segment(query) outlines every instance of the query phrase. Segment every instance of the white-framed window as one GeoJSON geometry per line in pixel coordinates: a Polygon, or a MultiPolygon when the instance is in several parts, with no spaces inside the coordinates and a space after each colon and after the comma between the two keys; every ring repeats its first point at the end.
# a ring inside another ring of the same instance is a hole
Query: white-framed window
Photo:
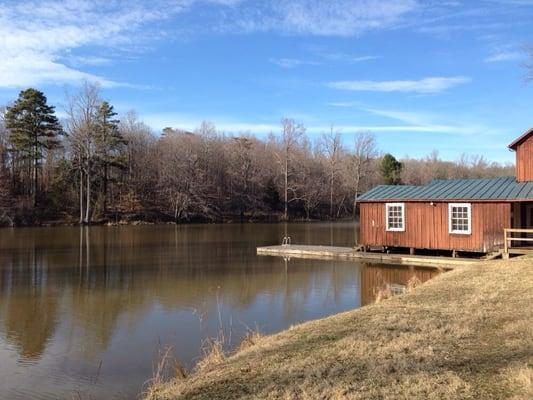
{"type": "Polygon", "coordinates": [[[467,203],[449,203],[449,233],[454,234],[471,234],[471,204],[467,203]]]}
{"type": "Polygon", "coordinates": [[[405,203],[386,203],[386,231],[405,231],[405,203]]]}

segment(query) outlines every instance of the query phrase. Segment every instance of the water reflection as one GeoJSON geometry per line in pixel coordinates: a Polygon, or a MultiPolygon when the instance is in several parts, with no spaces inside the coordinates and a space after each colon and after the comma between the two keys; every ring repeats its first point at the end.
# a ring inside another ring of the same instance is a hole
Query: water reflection
{"type": "Polygon", "coordinates": [[[391,286],[402,287],[407,287],[410,280],[416,279],[421,283],[430,279],[441,272],[437,269],[409,266],[396,266],[373,264],[364,264],[364,268],[361,269],[362,273],[361,298],[362,305],[370,304],[374,302],[378,293],[382,288],[391,286]]]}
{"type": "Polygon", "coordinates": [[[353,224],[291,224],[284,225],[209,225],[24,229],[0,229],[0,399],[35,398],[52,399],[71,399],[76,394],[94,399],[132,398],[152,373],[152,362],[162,346],[170,345],[183,363],[191,367],[199,356],[203,339],[215,336],[220,328],[229,333],[227,346],[235,346],[249,327],[257,327],[264,333],[276,332],[293,324],[354,308],[372,301],[373,287],[388,279],[391,283],[404,283],[415,273],[423,280],[429,279],[434,271],[380,266],[365,266],[352,263],[256,257],[255,246],[277,243],[287,231],[294,243],[350,245],[355,241],[353,224]]]}

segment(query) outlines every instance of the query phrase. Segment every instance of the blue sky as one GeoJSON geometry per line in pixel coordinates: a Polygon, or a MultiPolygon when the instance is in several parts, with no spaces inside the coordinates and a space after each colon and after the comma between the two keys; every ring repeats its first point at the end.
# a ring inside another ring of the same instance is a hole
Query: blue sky
{"type": "Polygon", "coordinates": [[[286,115],[306,124],[310,136],[316,136],[333,125],[341,132],[348,147],[357,131],[366,130],[374,132],[381,150],[401,156],[423,157],[436,148],[444,159],[456,159],[463,153],[484,156],[491,161],[512,162],[513,156],[505,146],[533,124],[533,84],[525,81],[528,44],[533,44],[533,0],[426,1],[418,0],[323,0],[265,1],[229,0],[117,0],[13,1],[0,0],[0,105],[12,101],[21,89],[32,86],[43,90],[61,114],[64,103],[64,94],[84,81],[99,82],[104,96],[121,112],[134,109],[144,121],[157,131],[166,126],[192,129],[203,120],[212,121],[219,129],[235,133],[247,131],[260,136],[279,131],[279,120],[286,115]]]}

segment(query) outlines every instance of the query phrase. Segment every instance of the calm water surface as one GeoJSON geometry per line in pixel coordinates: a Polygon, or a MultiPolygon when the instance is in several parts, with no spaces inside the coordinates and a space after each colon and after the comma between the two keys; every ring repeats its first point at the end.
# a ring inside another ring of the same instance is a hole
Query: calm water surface
{"type": "Polygon", "coordinates": [[[170,345],[174,354],[184,365],[193,366],[202,352],[202,344],[223,329],[228,347],[236,346],[249,329],[258,329],[263,333],[277,332],[297,323],[359,307],[372,301],[375,288],[386,283],[404,284],[414,273],[423,281],[435,274],[432,270],[341,262],[302,260],[255,256],[256,246],[276,244],[288,233],[293,243],[351,246],[355,239],[355,225],[348,223],[316,223],[310,224],[184,225],[178,226],[77,227],[0,229],[0,399],[135,399],[152,373],[159,353],[170,345]]]}

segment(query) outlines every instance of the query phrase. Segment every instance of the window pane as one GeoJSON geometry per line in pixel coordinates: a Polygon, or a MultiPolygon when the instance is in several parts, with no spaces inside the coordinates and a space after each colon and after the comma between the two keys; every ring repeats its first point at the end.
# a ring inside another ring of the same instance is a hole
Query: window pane
{"type": "Polygon", "coordinates": [[[451,217],[450,215],[451,230],[457,232],[468,232],[469,230],[470,219],[469,212],[469,207],[465,206],[451,206],[450,211],[451,217]]]}
{"type": "Polygon", "coordinates": [[[386,211],[387,219],[387,228],[389,229],[402,230],[404,226],[403,217],[403,206],[399,205],[386,205],[387,213],[386,211]]]}

